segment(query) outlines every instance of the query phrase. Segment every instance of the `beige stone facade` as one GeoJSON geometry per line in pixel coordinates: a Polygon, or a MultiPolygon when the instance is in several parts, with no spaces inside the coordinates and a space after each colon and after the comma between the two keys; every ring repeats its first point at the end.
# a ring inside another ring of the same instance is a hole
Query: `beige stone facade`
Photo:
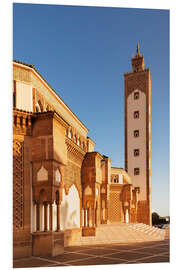
{"type": "Polygon", "coordinates": [[[97,227],[103,224],[127,222],[137,222],[139,216],[143,213],[138,213],[138,201],[139,187],[134,187],[130,177],[126,171],[120,168],[111,167],[111,159],[93,150],[95,143],[88,136],[88,129],[57,94],[37,71],[34,66],[14,61],[13,66],[13,244],[14,258],[30,256],[39,256],[43,255],[54,256],[63,252],[65,246],[69,245],[80,236],[95,236],[97,227]]]}
{"type": "Polygon", "coordinates": [[[139,45],[137,47],[137,54],[131,59],[132,63],[132,72],[125,73],[124,77],[125,91],[125,168],[131,178],[133,186],[141,188],[140,189],[138,207],[137,221],[150,225],[152,221],[151,216],[151,81],[150,70],[145,68],[144,61],[144,56],[140,54],[139,45]]]}

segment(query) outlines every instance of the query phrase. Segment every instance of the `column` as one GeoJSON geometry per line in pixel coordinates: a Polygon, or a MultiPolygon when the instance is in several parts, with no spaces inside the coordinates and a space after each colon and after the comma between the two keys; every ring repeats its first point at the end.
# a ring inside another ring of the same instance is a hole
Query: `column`
{"type": "Polygon", "coordinates": [[[103,221],[103,214],[104,210],[105,209],[101,208],[101,224],[103,221]]]}
{"type": "Polygon", "coordinates": [[[48,231],[48,205],[46,201],[44,204],[44,230],[45,232],[48,231]]]}
{"type": "Polygon", "coordinates": [[[37,203],[36,208],[36,231],[40,231],[40,207],[39,203],[37,203]]]}
{"type": "Polygon", "coordinates": [[[87,210],[87,227],[89,227],[89,207],[87,210]]]}
{"type": "Polygon", "coordinates": [[[89,227],[92,227],[92,209],[93,208],[89,207],[89,227]]]}
{"type": "Polygon", "coordinates": [[[20,128],[20,118],[18,114],[16,120],[17,118],[16,122],[17,120],[16,124],[17,128],[20,128]]]}
{"type": "Polygon", "coordinates": [[[40,206],[40,231],[44,231],[44,204],[41,203],[40,206]]]}
{"type": "Polygon", "coordinates": [[[49,230],[52,231],[53,231],[53,206],[52,202],[49,206],[49,230]]]}
{"type": "Polygon", "coordinates": [[[84,225],[84,209],[82,207],[81,212],[81,222],[80,227],[83,227],[84,225]]]}
{"type": "Polygon", "coordinates": [[[91,210],[92,223],[92,227],[95,227],[95,209],[93,207],[91,210]]]}
{"type": "Polygon", "coordinates": [[[35,231],[36,233],[36,222],[37,218],[36,213],[37,213],[36,208],[37,207],[36,203],[33,203],[33,228],[32,228],[34,233],[35,231]]]}
{"type": "Polygon", "coordinates": [[[95,208],[95,226],[97,226],[98,222],[98,216],[97,218],[98,210],[99,209],[95,208]]]}
{"type": "Polygon", "coordinates": [[[86,208],[84,208],[84,227],[86,227],[86,215],[87,211],[86,213],[86,208]]]}
{"type": "Polygon", "coordinates": [[[57,231],[60,231],[60,203],[58,203],[57,206],[57,231]]]}
{"type": "Polygon", "coordinates": [[[105,219],[107,223],[108,217],[108,208],[105,208],[105,219]]]}
{"type": "Polygon", "coordinates": [[[31,122],[31,117],[29,115],[28,120],[28,127],[31,127],[32,123],[31,122]]]}

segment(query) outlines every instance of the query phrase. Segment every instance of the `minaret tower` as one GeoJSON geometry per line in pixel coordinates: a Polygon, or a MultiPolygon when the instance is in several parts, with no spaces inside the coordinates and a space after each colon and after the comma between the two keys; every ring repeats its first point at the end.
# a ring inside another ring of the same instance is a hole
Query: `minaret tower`
{"type": "Polygon", "coordinates": [[[150,70],[145,68],[144,63],[144,56],[140,54],[139,43],[137,46],[136,55],[131,59],[132,65],[132,72],[125,73],[124,76],[125,91],[124,95],[125,101],[125,168],[132,180],[133,185],[136,187],[140,187],[139,199],[137,211],[137,222],[140,222],[151,225],[151,83],[150,70]]]}

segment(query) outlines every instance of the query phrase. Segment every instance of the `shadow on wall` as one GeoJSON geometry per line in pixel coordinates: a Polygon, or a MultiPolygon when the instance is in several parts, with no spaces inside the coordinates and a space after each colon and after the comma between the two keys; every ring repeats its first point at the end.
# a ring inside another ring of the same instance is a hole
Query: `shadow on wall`
{"type": "Polygon", "coordinates": [[[62,224],[61,224],[64,230],[66,227],[67,220],[68,214],[67,216],[68,212],[68,203],[66,200],[64,204],[62,204],[61,209],[61,220],[62,224]]]}
{"type": "Polygon", "coordinates": [[[78,192],[75,186],[73,184],[69,190],[69,192],[67,196],[63,188],[63,199],[61,205],[61,227],[62,229],[79,228],[80,226],[80,200],[78,192]]]}

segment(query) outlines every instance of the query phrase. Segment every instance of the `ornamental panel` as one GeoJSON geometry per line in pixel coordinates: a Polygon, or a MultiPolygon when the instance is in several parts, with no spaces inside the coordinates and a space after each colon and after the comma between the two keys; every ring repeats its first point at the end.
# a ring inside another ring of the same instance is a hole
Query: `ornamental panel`
{"type": "Polygon", "coordinates": [[[24,168],[23,163],[24,162],[23,155],[24,147],[23,142],[22,142],[15,140],[13,142],[13,228],[14,230],[23,229],[24,221],[24,180],[23,173],[24,175],[23,166],[24,168]]]}

